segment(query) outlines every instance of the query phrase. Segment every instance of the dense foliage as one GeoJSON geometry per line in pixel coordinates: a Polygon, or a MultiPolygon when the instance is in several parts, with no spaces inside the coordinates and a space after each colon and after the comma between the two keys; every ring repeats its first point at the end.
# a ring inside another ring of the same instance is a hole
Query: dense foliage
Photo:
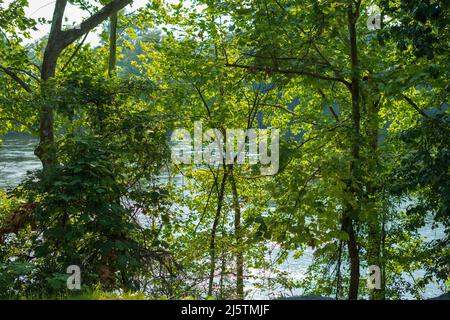
{"type": "Polygon", "coordinates": [[[297,294],[325,295],[338,299],[388,299],[429,297],[428,288],[446,292],[450,270],[450,124],[448,103],[449,81],[449,6],[447,1],[228,0],[224,1],[152,1],[136,11],[126,12],[129,1],[55,1],[53,21],[36,21],[25,16],[26,0],[5,4],[0,0],[0,133],[25,132],[40,138],[36,151],[43,168],[32,173],[16,188],[0,191],[0,298],[86,297],[97,298],[229,298],[276,297],[297,294]],[[233,164],[219,161],[213,165],[175,164],[171,159],[171,133],[179,127],[194,132],[194,123],[200,121],[206,129],[280,129],[279,171],[267,177],[259,163],[233,164]],[[64,25],[63,16],[67,2],[91,13],[100,10],[108,14],[91,16],[77,28],[64,25]],[[82,293],[66,289],[67,266],[78,265],[82,271],[82,293]],[[368,266],[376,265],[381,269],[381,287],[371,290],[366,283],[368,266]],[[30,31],[44,23],[53,25],[48,38],[30,40],[30,31]],[[312,260],[301,277],[284,268],[288,264],[300,264],[307,256],[312,260]],[[85,35],[97,26],[103,26],[100,44],[85,43],[85,35]],[[370,30],[366,21],[379,11],[382,29],[370,30]],[[423,236],[427,230],[436,234],[433,238],[423,236]]]}

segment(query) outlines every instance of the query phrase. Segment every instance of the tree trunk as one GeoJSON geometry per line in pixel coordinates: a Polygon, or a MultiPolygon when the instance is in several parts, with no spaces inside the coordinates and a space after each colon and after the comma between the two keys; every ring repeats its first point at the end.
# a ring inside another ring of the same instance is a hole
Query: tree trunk
{"type": "Polygon", "coordinates": [[[335,297],[337,301],[340,297],[341,285],[341,271],[342,257],[343,245],[343,241],[339,241],[338,258],[336,270],[336,292],[335,297]]]}
{"type": "Polygon", "coordinates": [[[348,21],[350,45],[351,71],[352,124],[353,132],[351,138],[352,145],[351,150],[352,158],[350,168],[351,180],[348,185],[348,191],[354,199],[351,203],[347,204],[347,209],[343,212],[342,223],[343,229],[349,234],[349,240],[347,241],[350,263],[350,278],[348,299],[355,301],[358,297],[360,272],[360,265],[359,252],[357,240],[357,235],[354,228],[354,224],[360,213],[359,205],[361,184],[360,173],[360,145],[361,141],[360,134],[360,124],[361,120],[360,107],[360,74],[358,56],[356,25],[359,15],[359,8],[360,2],[354,5],[351,1],[348,8],[348,21]]]}
{"type": "Polygon", "coordinates": [[[233,206],[235,214],[234,221],[235,232],[236,248],[236,295],[238,299],[244,299],[244,264],[242,235],[241,220],[241,213],[239,201],[239,197],[235,180],[233,168],[231,168],[230,173],[230,181],[232,189],[233,197],[233,206]]]}
{"type": "MultiPolygon", "coordinates": [[[[368,220],[368,228],[367,261],[369,266],[374,265],[378,266],[381,270],[385,270],[381,252],[382,248],[382,216],[378,203],[378,192],[379,188],[374,177],[367,180],[367,191],[366,202],[368,207],[367,209],[369,213],[368,220]]],[[[366,132],[371,158],[367,159],[368,167],[368,172],[379,172],[378,168],[379,164],[378,147],[379,125],[379,115],[378,115],[380,99],[375,92],[367,92],[367,118],[366,132]],[[372,98],[375,94],[375,99],[372,98]]],[[[380,276],[382,277],[381,282],[381,289],[374,289],[369,293],[372,300],[384,300],[384,286],[383,271],[380,276]]],[[[370,90],[370,78],[368,82],[370,90]]]]}
{"type": "Polygon", "coordinates": [[[109,51],[109,55],[108,74],[110,78],[114,75],[115,75],[116,70],[117,50],[117,32],[118,14],[116,13],[110,17],[110,24],[109,51]]]}
{"type": "MultiPolygon", "coordinates": [[[[51,28],[43,59],[43,63],[41,69],[41,75],[42,85],[41,92],[44,97],[46,96],[46,82],[55,76],[58,58],[63,48],[60,39],[60,34],[65,8],[67,4],[67,0],[58,0],[55,5],[51,28]]],[[[40,127],[39,131],[40,139],[40,143],[35,152],[36,156],[41,160],[44,170],[46,170],[56,162],[56,152],[54,144],[54,116],[53,107],[49,103],[45,103],[41,106],[40,115],[40,127]]]]}
{"type": "MultiPolygon", "coordinates": [[[[57,0],[55,6],[49,38],[45,49],[42,67],[41,66],[42,93],[45,98],[46,91],[45,85],[51,78],[55,77],[58,58],[62,51],[83,35],[93,29],[112,15],[117,14],[117,12],[133,1],[131,0],[114,0],[107,4],[103,8],[81,23],[79,28],[70,29],[65,31],[62,30],[62,23],[67,2],[67,0],[57,0]]],[[[56,164],[56,151],[54,143],[54,112],[53,107],[47,103],[44,103],[40,111],[40,131],[39,129],[40,141],[39,146],[36,148],[35,153],[41,161],[44,169],[45,170],[56,164]]]]}
{"type": "Polygon", "coordinates": [[[350,279],[348,297],[349,300],[357,300],[358,296],[359,288],[360,270],[360,266],[359,251],[355,232],[352,219],[346,214],[343,216],[342,223],[343,228],[349,236],[349,240],[347,241],[347,245],[349,254],[350,266],[350,279]]]}
{"type": "Polygon", "coordinates": [[[210,252],[210,269],[208,289],[208,296],[212,296],[213,290],[214,277],[216,266],[216,251],[215,244],[217,229],[219,222],[223,203],[225,188],[228,172],[226,171],[226,167],[224,164],[224,171],[222,180],[218,194],[218,203],[216,213],[211,231],[210,244],[209,250],[210,252]]]}

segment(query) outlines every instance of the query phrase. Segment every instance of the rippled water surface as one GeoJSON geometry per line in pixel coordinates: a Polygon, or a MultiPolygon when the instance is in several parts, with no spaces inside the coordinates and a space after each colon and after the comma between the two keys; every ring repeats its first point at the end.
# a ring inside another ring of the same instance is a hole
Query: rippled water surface
{"type": "Polygon", "coordinates": [[[7,136],[2,138],[3,142],[0,146],[0,188],[8,188],[17,185],[25,177],[27,172],[33,170],[41,168],[40,162],[34,154],[34,150],[37,144],[37,140],[28,136],[20,135],[15,135],[13,136],[7,136]]]}
{"type": "MultiPolygon", "coordinates": [[[[1,138],[3,141],[0,146],[0,188],[10,188],[19,184],[29,171],[41,168],[40,162],[34,154],[34,150],[38,142],[36,139],[23,135],[12,135],[1,138]]],[[[308,267],[311,263],[313,259],[313,249],[307,249],[303,256],[298,259],[290,258],[277,268],[288,273],[293,279],[300,279],[304,278],[308,267]]],[[[254,288],[255,281],[249,280],[246,284],[246,290],[250,291],[249,298],[262,299],[272,298],[281,295],[302,294],[297,290],[290,292],[280,288],[271,292],[254,288]]],[[[428,227],[421,229],[421,234],[428,239],[433,239],[442,236],[442,230],[433,230],[428,227]]],[[[435,285],[429,285],[424,296],[428,298],[442,294],[442,291],[435,285]]],[[[251,270],[256,279],[263,277],[271,277],[275,275],[269,270],[251,270]]],[[[183,177],[178,177],[179,183],[184,183],[183,177]]],[[[274,246],[272,253],[278,252],[276,246],[274,246]]],[[[403,298],[413,298],[408,295],[403,298]]],[[[166,179],[162,175],[161,180],[166,179]]],[[[268,258],[272,261],[272,256],[268,258]]],[[[417,276],[423,272],[418,272],[417,276]]]]}

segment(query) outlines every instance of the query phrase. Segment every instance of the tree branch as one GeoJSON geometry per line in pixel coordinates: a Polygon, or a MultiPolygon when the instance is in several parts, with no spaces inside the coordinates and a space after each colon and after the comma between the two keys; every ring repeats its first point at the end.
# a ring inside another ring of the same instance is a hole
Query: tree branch
{"type": "Polygon", "coordinates": [[[407,101],[413,108],[423,116],[429,119],[432,118],[424,112],[413,100],[404,94],[402,93],[401,95],[403,99],[407,101]]]}
{"type": "MultiPolygon", "coordinates": [[[[337,122],[341,121],[340,120],[339,117],[334,110],[334,108],[330,106],[328,106],[329,111],[330,111],[337,122]]],[[[322,96],[323,100],[327,101],[328,100],[326,96],[323,91],[319,88],[318,87],[318,91],[321,96],[322,96]]]]}
{"type": "Polygon", "coordinates": [[[37,81],[39,81],[39,78],[35,75],[33,75],[31,71],[28,71],[20,68],[14,67],[7,67],[12,71],[16,71],[27,75],[31,78],[37,81]]]}
{"type": "Polygon", "coordinates": [[[10,69],[2,66],[0,66],[0,68],[3,72],[9,76],[15,81],[25,90],[30,93],[33,93],[33,91],[27,83],[23,80],[14,72],[10,69]]]}
{"type": "Polygon", "coordinates": [[[126,6],[132,2],[132,0],[114,0],[112,1],[90,17],[81,23],[79,27],[67,30],[61,32],[61,40],[63,41],[64,47],[68,46],[84,34],[93,29],[112,15],[122,9],[126,6]]]}
{"type": "Polygon", "coordinates": [[[66,6],[67,4],[67,0],[57,0],[54,11],[52,19],[52,23],[50,32],[48,42],[52,44],[56,44],[58,39],[58,35],[60,34],[62,26],[62,23],[66,6]]]}
{"type": "Polygon", "coordinates": [[[206,101],[200,89],[196,85],[192,83],[192,86],[195,88],[199,95],[202,101],[202,102],[207,110],[208,116],[211,117],[211,112],[207,102],[206,101]]]}
{"type": "Polygon", "coordinates": [[[75,57],[76,55],[83,45],[89,34],[89,32],[87,32],[82,40],[75,49],[74,51],[67,61],[61,69],[61,71],[64,71],[66,68],[72,61],[75,57]]]}
{"type": "Polygon", "coordinates": [[[259,66],[242,65],[240,64],[226,63],[225,66],[245,69],[252,70],[264,71],[273,73],[286,74],[293,74],[302,75],[318,79],[329,81],[335,81],[343,83],[347,88],[350,88],[350,83],[343,79],[339,77],[331,77],[319,74],[314,72],[303,70],[285,70],[276,68],[272,69],[267,67],[259,66]]]}

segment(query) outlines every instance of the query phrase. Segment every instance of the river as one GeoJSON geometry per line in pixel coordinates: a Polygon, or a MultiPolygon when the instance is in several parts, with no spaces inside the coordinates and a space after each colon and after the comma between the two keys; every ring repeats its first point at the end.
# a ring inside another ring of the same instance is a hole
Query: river
{"type": "MultiPolygon", "coordinates": [[[[41,168],[41,164],[34,154],[34,149],[37,143],[37,140],[26,135],[18,135],[14,134],[3,137],[3,141],[0,146],[0,189],[9,189],[19,184],[29,171],[35,170],[41,168]]],[[[304,278],[308,267],[311,263],[313,258],[313,249],[307,249],[301,258],[295,259],[292,256],[276,268],[280,271],[285,272],[292,278],[297,280],[304,278]]],[[[248,298],[255,299],[264,299],[277,297],[281,295],[287,296],[302,294],[297,290],[289,291],[280,286],[271,288],[271,290],[263,290],[255,287],[255,281],[248,281],[246,284],[246,291],[248,291],[248,298]]],[[[424,298],[429,298],[442,294],[442,290],[436,285],[428,285],[424,294],[424,298]]],[[[428,239],[435,238],[440,236],[441,231],[427,227],[421,230],[422,235],[428,239]]],[[[253,270],[252,273],[258,279],[264,278],[268,279],[274,276],[273,270],[253,270]]],[[[275,259],[278,248],[274,245],[272,253],[268,259],[275,259]]],[[[420,276],[422,272],[418,272],[414,276],[420,276]]],[[[411,299],[411,296],[405,295],[404,298],[411,299]]]]}
{"type": "Polygon", "coordinates": [[[37,140],[26,135],[18,135],[14,134],[3,137],[3,141],[0,147],[0,188],[6,189],[15,186],[20,183],[22,179],[26,176],[27,172],[30,171],[41,168],[41,164],[34,154],[34,150],[36,146],[37,140]]]}

